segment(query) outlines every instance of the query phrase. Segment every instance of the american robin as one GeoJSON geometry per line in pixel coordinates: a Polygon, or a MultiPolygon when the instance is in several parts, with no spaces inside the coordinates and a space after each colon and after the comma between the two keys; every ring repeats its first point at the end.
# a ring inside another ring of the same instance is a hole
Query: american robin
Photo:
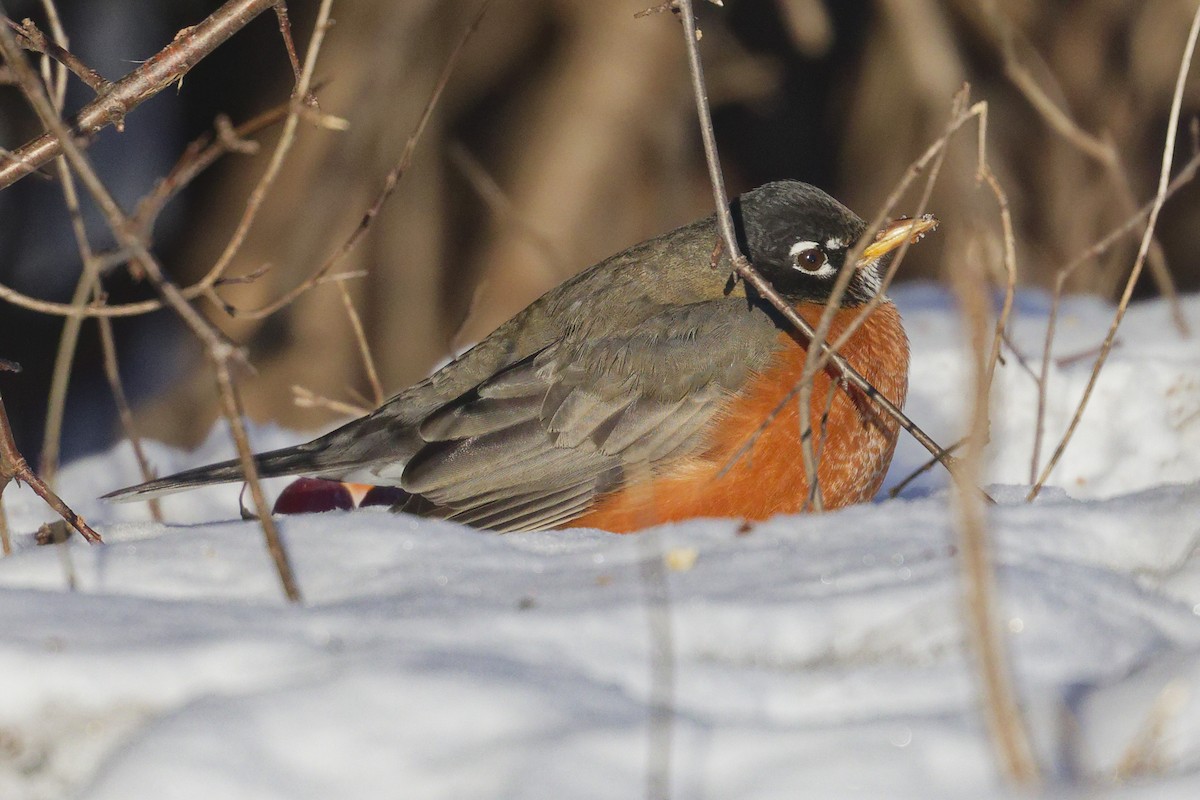
{"type": "MultiPolygon", "coordinates": [[[[256,456],[263,477],[301,475],[400,488],[398,509],[500,531],[587,527],[626,532],[662,522],[697,517],[738,517],[753,520],[804,509],[809,488],[801,454],[797,402],[789,398],[803,371],[807,342],[754,290],[733,279],[727,254],[717,255],[715,215],[623,250],[549,291],[456,360],[368,414],[310,442],[256,456]]],[[[730,203],[741,249],[778,292],[815,326],[841,269],[854,271],[829,339],[835,339],[879,289],[881,274],[903,240],[918,238],[937,224],[933,217],[891,223],[854,264],[846,264],[848,252],[865,230],[865,222],[825,192],[799,181],[767,183],[730,203]]],[[[828,369],[815,377],[810,411],[823,504],[832,509],[872,498],[881,485],[896,443],[897,423],[828,369]]],[[[884,301],[839,350],[885,396],[902,404],[907,389],[908,343],[897,309],[884,301]]],[[[243,479],[237,460],[186,471],[112,493],[110,499],[145,499],[176,490],[243,479]]]]}

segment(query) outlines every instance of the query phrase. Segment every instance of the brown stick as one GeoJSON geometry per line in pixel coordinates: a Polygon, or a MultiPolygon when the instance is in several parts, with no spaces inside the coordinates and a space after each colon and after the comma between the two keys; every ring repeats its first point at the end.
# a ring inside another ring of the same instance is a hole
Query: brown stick
{"type": "MultiPolygon", "coordinates": [[[[97,319],[103,354],[104,371],[117,408],[122,428],[131,445],[141,474],[144,481],[152,480],[155,476],[144,450],[121,380],[111,320],[97,319]]],[[[160,501],[156,498],[148,501],[151,518],[156,522],[163,523],[163,518],[160,501]]]]}
{"type": "MultiPolygon", "coordinates": [[[[131,110],[176,82],[212,51],[264,11],[274,6],[277,0],[230,0],[198,24],[178,32],[170,44],[114,84],[109,91],[85,107],[72,122],[70,129],[74,135],[90,138],[107,126],[120,123],[131,110]]],[[[63,135],[52,130],[16,150],[14,154],[15,159],[0,164],[0,189],[5,188],[63,153],[63,135]]]]}
{"type": "Polygon", "coordinates": [[[381,405],[385,398],[383,389],[361,318],[356,309],[345,282],[337,283],[348,319],[351,325],[367,377],[372,390],[372,398],[375,406],[381,405]]]}
{"type": "Polygon", "coordinates": [[[7,522],[7,519],[3,501],[3,490],[4,486],[0,486],[0,551],[4,556],[8,556],[12,554],[11,538],[7,522]]]}
{"type": "MultiPolygon", "coordinates": [[[[50,487],[54,485],[57,473],[63,420],[72,364],[75,356],[82,320],[80,316],[65,319],[57,350],[49,394],[40,463],[40,475],[50,487]]],[[[99,284],[98,269],[87,234],[78,199],[77,188],[68,165],[61,159],[56,159],[55,164],[82,266],[82,272],[71,301],[74,306],[83,306],[99,284]]],[[[65,94],[65,75],[60,74],[58,83],[51,82],[49,63],[43,60],[43,81],[52,95],[55,112],[61,115],[65,94]]],[[[55,37],[62,43],[61,49],[65,50],[65,33],[55,14],[50,18],[55,37]]],[[[46,0],[47,10],[52,13],[56,11],[51,0],[46,0]]],[[[27,26],[33,24],[26,20],[27,26]]]]}
{"type": "MultiPolygon", "coordinates": [[[[281,170],[284,162],[294,143],[302,109],[315,103],[309,91],[315,68],[315,58],[319,52],[330,23],[331,1],[322,0],[306,56],[293,91],[288,115],[266,168],[248,198],[239,222],[222,252],[201,283],[211,288],[219,282],[241,248],[257,216],[262,204],[281,170]]],[[[281,18],[281,29],[286,34],[286,16],[281,18]]],[[[217,300],[215,293],[210,291],[213,300],[217,300]]]]}
{"type": "MultiPolygon", "coordinates": [[[[827,362],[819,346],[825,344],[834,319],[841,307],[844,296],[854,275],[854,270],[846,269],[839,273],[814,332],[812,339],[818,346],[808,348],[802,373],[799,382],[799,404],[801,409],[810,408],[814,379],[827,362]]],[[[881,281],[879,291],[868,305],[857,314],[849,329],[851,333],[863,324],[875,307],[883,302],[884,293],[908,251],[911,242],[904,241],[881,281]]],[[[944,146],[937,150],[914,217],[924,213],[947,151],[944,146]]],[[[811,477],[817,474],[817,467],[810,455],[810,422],[805,413],[800,416],[800,432],[806,470],[811,477]]],[[[942,141],[948,142],[956,118],[960,116],[968,98],[968,91],[965,85],[955,98],[951,118],[942,141]]],[[[862,248],[874,237],[869,229],[847,256],[846,263],[853,264],[859,259],[862,248]]],[[[816,510],[821,511],[819,491],[814,480],[810,477],[809,501],[816,510]]],[[[831,348],[836,351],[850,336],[845,332],[831,348]]],[[[883,213],[877,216],[882,223],[883,213]]],[[[898,199],[900,195],[894,192],[893,196],[898,199]]],[[[889,207],[884,213],[891,213],[889,207]]]]}
{"type": "Polygon", "coordinates": [[[279,0],[274,7],[281,33],[293,72],[294,84],[300,84],[302,70],[293,39],[289,15],[286,2],[279,0]]]}
{"type": "Polygon", "coordinates": [[[233,438],[237,445],[239,462],[253,501],[269,552],[278,574],[286,597],[290,602],[300,603],[302,598],[289,557],[265,498],[253,452],[249,445],[247,433],[243,422],[244,410],[226,359],[215,357],[212,360],[217,379],[220,398],[224,414],[231,426],[233,438]]]}
{"type": "MultiPolygon", "coordinates": [[[[13,437],[9,419],[2,398],[0,398],[0,495],[11,481],[24,482],[48,504],[59,516],[76,530],[89,542],[93,544],[104,543],[99,535],[34,473],[20,453],[13,437]]],[[[6,554],[11,551],[11,545],[8,541],[7,524],[3,529],[4,541],[3,546],[6,554]]],[[[14,371],[12,362],[0,361],[0,370],[14,371]]]]}
{"type": "Polygon", "coordinates": [[[26,18],[20,25],[10,19],[4,20],[18,36],[18,42],[23,48],[46,56],[58,62],[73,73],[98,95],[102,95],[111,89],[112,84],[97,72],[88,66],[79,58],[57,43],[48,39],[32,20],[26,18]]]}
{"type": "Polygon", "coordinates": [[[954,476],[959,524],[959,553],[962,566],[964,617],[976,660],[981,685],[983,710],[1002,771],[1010,782],[1020,786],[1030,786],[1039,782],[1039,768],[1034,758],[1027,727],[1018,704],[1006,658],[1003,633],[996,623],[995,577],[988,550],[985,508],[974,486],[981,472],[984,445],[989,424],[989,383],[988,302],[982,273],[972,275],[969,262],[965,268],[953,271],[953,279],[970,336],[972,361],[972,397],[970,422],[965,456],[959,461],[962,467],[954,476]]]}
{"type": "MultiPolygon", "coordinates": [[[[0,25],[0,51],[17,77],[23,92],[42,122],[57,135],[65,156],[100,208],[119,244],[126,248],[165,301],[169,303],[203,343],[217,374],[222,403],[242,462],[252,462],[253,456],[239,413],[240,409],[229,367],[231,361],[244,362],[244,357],[184,299],[176,285],[168,280],[156,259],[149,253],[145,243],[130,230],[127,217],[96,174],[90,162],[73,140],[65,124],[47,97],[32,70],[22,57],[10,31],[0,25]]],[[[298,601],[299,594],[285,554],[281,559],[282,545],[271,521],[254,465],[250,463],[245,470],[260,515],[263,531],[276,564],[285,593],[289,600],[298,601]]],[[[323,0],[298,93],[303,96],[303,82],[310,78],[332,0],[323,0]]]]}
{"type": "Polygon", "coordinates": [[[42,122],[59,137],[59,144],[68,160],[104,215],[119,243],[130,251],[133,258],[146,273],[160,294],[177,312],[183,320],[211,351],[227,349],[232,357],[235,351],[216,330],[187,302],[176,285],[167,278],[158,262],[148,251],[145,244],[130,232],[127,217],[99,178],[86,157],[72,138],[65,123],[57,113],[32,70],[23,58],[10,31],[4,26],[0,26],[0,52],[16,75],[28,100],[42,122]]]}

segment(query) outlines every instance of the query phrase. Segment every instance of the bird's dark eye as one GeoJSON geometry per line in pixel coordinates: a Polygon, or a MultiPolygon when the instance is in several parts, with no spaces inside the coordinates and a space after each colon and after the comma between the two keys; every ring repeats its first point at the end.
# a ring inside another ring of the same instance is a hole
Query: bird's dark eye
{"type": "Polygon", "coordinates": [[[810,246],[797,250],[794,254],[794,261],[796,268],[806,272],[816,273],[827,263],[827,257],[824,251],[818,246],[810,246]]]}

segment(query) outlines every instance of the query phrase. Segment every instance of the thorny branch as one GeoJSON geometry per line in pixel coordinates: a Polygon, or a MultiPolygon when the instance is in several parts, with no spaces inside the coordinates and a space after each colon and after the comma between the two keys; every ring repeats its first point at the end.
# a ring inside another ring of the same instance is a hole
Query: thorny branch
{"type": "MultiPolygon", "coordinates": [[[[0,397],[0,496],[11,481],[24,482],[36,493],[66,522],[76,530],[91,544],[103,543],[100,535],[95,531],[35,474],[17,449],[3,401],[0,397]]],[[[0,519],[0,531],[4,553],[9,554],[11,550],[6,521],[0,519]]],[[[19,371],[19,367],[11,362],[0,360],[0,371],[19,371]]]]}
{"type": "MultiPolygon", "coordinates": [[[[72,138],[70,131],[45,93],[32,69],[23,58],[12,34],[5,26],[0,26],[0,52],[15,75],[25,96],[44,125],[55,134],[67,160],[98,206],[119,244],[130,252],[135,262],[159,292],[203,343],[217,373],[223,408],[228,416],[240,412],[230,371],[230,361],[244,363],[242,355],[183,298],[178,288],[166,276],[161,266],[142,241],[128,227],[129,220],[95,172],[89,160],[72,138]]],[[[260,522],[287,598],[294,602],[301,599],[287,558],[273,520],[269,516],[253,464],[253,455],[239,417],[230,416],[229,420],[246,475],[251,484],[260,515],[260,522]]],[[[314,32],[314,46],[310,46],[305,74],[311,76],[320,40],[314,32]]],[[[317,32],[322,31],[332,0],[326,0],[320,8],[317,32]]]]}
{"type": "MultiPolygon", "coordinates": [[[[178,81],[202,59],[261,13],[275,5],[280,0],[231,0],[196,25],[180,31],[168,45],[111,86],[108,91],[89,104],[78,114],[69,127],[71,134],[88,139],[109,125],[121,125],[126,115],[139,105],[178,81]]],[[[59,132],[51,130],[13,152],[10,157],[0,160],[0,190],[29,174],[63,153],[65,137],[59,132]]]]}
{"type": "Polygon", "coordinates": [[[102,76],[65,48],[54,41],[48,39],[32,20],[26,18],[20,25],[9,19],[4,20],[16,34],[18,43],[25,49],[48,56],[66,67],[99,96],[110,90],[112,84],[102,76]]]}

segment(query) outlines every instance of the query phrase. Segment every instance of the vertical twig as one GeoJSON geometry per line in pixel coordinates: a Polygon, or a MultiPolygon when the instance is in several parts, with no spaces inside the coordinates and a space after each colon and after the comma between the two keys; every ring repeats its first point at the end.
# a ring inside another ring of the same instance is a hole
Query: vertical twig
{"type": "MultiPolygon", "coordinates": [[[[202,283],[213,286],[225,272],[242,246],[270,189],[273,185],[294,142],[302,108],[310,101],[309,92],[318,56],[326,33],[330,26],[332,0],[322,0],[319,8],[302,69],[294,86],[290,109],[267,166],[248,198],[237,226],[214,265],[210,268],[202,283]]],[[[284,27],[285,16],[280,19],[281,28],[285,33],[289,29],[284,27]]]]}
{"type": "Polygon", "coordinates": [[[338,281],[337,285],[340,292],[344,307],[353,330],[365,371],[372,390],[372,400],[376,406],[382,404],[385,398],[384,393],[373,356],[360,317],[355,308],[348,289],[344,281],[338,281]]]}
{"type": "Polygon", "coordinates": [[[3,492],[7,485],[7,480],[0,476],[0,512],[0,550],[4,556],[8,556],[12,554],[11,540],[3,499],[3,492]]]}
{"type": "MultiPolygon", "coordinates": [[[[117,408],[123,431],[130,442],[143,480],[148,481],[155,477],[145,453],[121,380],[111,320],[100,316],[97,320],[102,347],[104,371],[117,408]]],[[[148,501],[151,518],[158,523],[164,522],[159,500],[155,498],[148,501]]]]}
{"type": "MultiPolygon", "coordinates": [[[[243,318],[259,319],[274,313],[292,302],[312,285],[321,280],[354,249],[366,234],[410,166],[416,147],[429,123],[445,89],[461,58],[466,46],[478,28],[492,0],[481,0],[480,5],[451,52],[418,120],[408,138],[397,161],[385,177],[381,189],[355,229],[336,251],[302,284],[285,293],[269,304],[253,310],[238,310],[236,316],[243,318]]],[[[221,274],[215,266],[201,282],[210,284],[221,274]]]]}
{"type": "MultiPolygon", "coordinates": [[[[854,274],[854,269],[845,269],[838,274],[814,332],[813,340],[818,346],[808,348],[799,384],[799,403],[801,410],[811,407],[813,386],[816,375],[828,362],[819,346],[825,344],[833,323],[854,274]]],[[[914,216],[919,217],[924,213],[947,152],[946,144],[961,118],[969,96],[969,90],[965,85],[954,99],[951,116],[938,148],[932,151],[932,164],[914,216]]],[[[831,347],[836,352],[883,301],[886,291],[906,255],[911,242],[904,241],[881,279],[879,291],[856,315],[854,320],[831,347]]],[[[870,231],[881,223],[884,215],[890,213],[892,204],[900,198],[898,192],[893,192],[892,199],[867,232],[847,255],[846,263],[853,264],[859,257],[862,249],[870,240],[870,231]]],[[[809,502],[817,512],[821,510],[819,488],[814,479],[817,474],[818,463],[809,464],[809,454],[804,452],[806,470],[810,476],[809,502]]],[[[802,443],[811,438],[810,422],[807,415],[801,415],[800,430],[802,443]]],[[[981,131],[985,126],[986,114],[980,114],[981,131]]]]}
{"type": "MultiPolygon", "coordinates": [[[[73,316],[65,318],[54,363],[49,395],[40,461],[40,474],[48,485],[54,486],[59,462],[63,421],[72,365],[76,351],[83,317],[73,316]]],[[[71,301],[73,306],[83,306],[98,285],[98,267],[88,240],[85,226],[79,206],[77,190],[68,166],[63,159],[56,159],[55,164],[80,256],[83,269],[71,301]]],[[[66,92],[66,68],[60,63],[56,82],[50,79],[49,57],[42,57],[42,79],[52,95],[51,99],[56,112],[61,114],[66,92]]],[[[48,14],[55,43],[66,49],[68,43],[52,0],[43,0],[43,6],[48,14]]]]}
{"type": "Polygon", "coordinates": [[[962,469],[955,477],[960,553],[962,567],[964,614],[968,634],[976,659],[982,692],[983,709],[1001,769],[1009,781],[1020,786],[1030,786],[1039,782],[1039,772],[1016,696],[1007,662],[1002,629],[996,625],[995,577],[988,551],[985,506],[974,487],[982,471],[983,451],[989,426],[989,384],[988,303],[983,276],[966,266],[952,273],[970,336],[972,372],[972,398],[970,423],[965,454],[960,461],[962,469]]]}
{"type": "Polygon", "coordinates": [[[248,485],[270,555],[280,578],[285,595],[290,602],[299,603],[302,599],[289,556],[279,533],[263,491],[253,453],[248,444],[248,438],[244,423],[244,411],[237,389],[230,372],[228,360],[213,356],[213,364],[224,414],[231,426],[233,437],[238,446],[238,455],[243,475],[248,485]]]}
{"type": "Polygon", "coordinates": [[[287,5],[283,0],[279,0],[274,7],[283,41],[292,67],[294,83],[298,85],[301,80],[301,68],[294,42],[287,5]]]}
{"type": "MultiPolygon", "coordinates": [[[[1120,153],[1113,141],[1096,137],[1083,129],[1047,95],[1029,70],[1019,61],[1013,41],[1016,36],[1013,29],[992,0],[987,3],[987,10],[998,27],[1005,74],[1052,129],[1080,151],[1103,166],[1108,173],[1116,190],[1118,202],[1124,207],[1126,213],[1134,212],[1136,204],[1128,173],[1121,161],[1120,153]]],[[[1160,243],[1153,241],[1149,255],[1151,273],[1161,293],[1167,300],[1176,326],[1182,336],[1189,336],[1190,332],[1179,298],[1177,289],[1168,267],[1160,243]]]]}
{"type": "Polygon", "coordinates": [[[1110,352],[1118,329],[1127,310],[1135,286],[1145,264],[1160,212],[1165,202],[1170,182],[1170,172],[1174,157],[1183,93],[1200,29],[1200,6],[1194,15],[1181,61],[1172,102],[1161,166],[1157,191],[1131,272],[1125,286],[1112,323],[1106,335],[1084,391],[1069,425],[1051,457],[1028,494],[1026,500],[1031,501],[1037,497],[1073,437],[1110,352]]]}

